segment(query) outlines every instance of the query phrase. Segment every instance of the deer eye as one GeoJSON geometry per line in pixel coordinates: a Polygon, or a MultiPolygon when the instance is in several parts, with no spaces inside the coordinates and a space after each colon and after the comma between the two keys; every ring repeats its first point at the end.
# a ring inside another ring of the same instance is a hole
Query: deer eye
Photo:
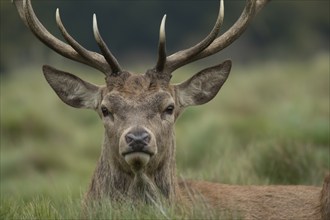
{"type": "Polygon", "coordinates": [[[170,105],[165,109],[164,113],[170,115],[172,115],[174,111],[174,105],[172,104],[170,105]]]}
{"type": "Polygon", "coordinates": [[[106,117],[110,115],[111,114],[109,110],[104,106],[102,106],[101,109],[103,116],[106,117]]]}

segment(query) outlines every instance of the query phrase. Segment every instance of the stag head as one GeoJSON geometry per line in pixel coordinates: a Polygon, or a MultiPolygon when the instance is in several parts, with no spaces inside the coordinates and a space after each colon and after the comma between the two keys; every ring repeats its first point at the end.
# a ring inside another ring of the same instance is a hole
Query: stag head
{"type": "MultiPolygon", "coordinates": [[[[114,172],[123,174],[128,178],[134,179],[133,183],[127,188],[136,189],[141,181],[151,182],[142,188],[152,190],[157,187],[165,197],[171,197],[172,191],[168,189],[175,181],[175,146],[173,126],[176,120],[186,107],[204,104],[214,98],[228,77],[231,67],[231,61],[228,60],[218,65],[202,70],[183,83],[175,85],[169,84],[174,70],[194,61],[214,54],[226,47],[241,35],[251,19],[267,0],[263,1],[248,0],[241,16],[231,29],[218,37],[219,31],[223,21],[224,13],[223,0],[220,1],[219,14],[213,29],[202,41],[192,47],[167,56],[166,51],[165,28],[166,14],[163,18],[160,27],[157,65],[141,74],[137,74],[123,70],[106,45],[99,32],[96,15],[93,16],[93,30],[96,41],[102,54],[97,53],[87,50],[72,38],[65,28],[61,20],[59,9],[56,10],[56,22],[67,44],[50,34],[35,16],[30,0],[13,0],[23,21],[42,42],[60,54],[70,59],[83,63],[99,70],[105,75],[105,86],[98,86],[85,81],[72,74],[58,70],[49,66],[43,66],[43,71],[47,81],[62,101],[73,107],[92,109],[98,113],[105,127],[105,139],[99,165],[109,167],[104,172],[114,172]],[[159,175],[168,176],[167,180],[157,181],[159,175]]],[[[116,182],[116,177],[112,177],[105,181],[116,182]]],[[[98,178],[104,178],[100,169],[98,178]]],[[[127,190],[124,185],[122,191],[127,190]]]]}

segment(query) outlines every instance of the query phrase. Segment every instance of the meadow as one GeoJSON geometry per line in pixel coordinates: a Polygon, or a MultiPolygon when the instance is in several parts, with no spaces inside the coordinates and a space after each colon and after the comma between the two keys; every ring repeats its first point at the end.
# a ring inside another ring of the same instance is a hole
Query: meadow
{"type": "MultiPolygon", "coordinates": [[[[241,65],[235,63],[227,81],[216,98],[206,105],[187,109],[176,123],[177,159],[178,176],[190,179],[199,179],[230,184],[251,185],[280,184],[299,184],[321,186],[324,176],[329,170],[330,157],[329,136],[329,54],[323,54],[308,60],[270,61],[241,65]]],[[[0,219],[77,219],[80,215],[80,201],[87,187],[99,156],[103,133],[103,128],[97,114],[89,110],[79,110],[71,108],[62,103],[48,85],[42,74],[40,65],[29,67],[19,67],[10,75],[1,77],[1,154],[0,159],[1,171],[0,188],[1,196],[0,219]]],[[[123,209],[117,209],[106,203],[90,218],[135,218],[140,219],[151,218],[210,218],[209,214],[198,211],[185,214],[178,214],[172,210],[161,210],[148,207],[137,209],[128,206],[123,209]]],[[[89,73],[84,69],[71,69],[76,75],[97,84],[103,84],[103,75],[94,73],[89,73]]],[[[203,67],[192,66],[175,75],[173,82],[180,82],[203,67]]],[[[58,67],[64,70],[71,68],[58,67]]]]}

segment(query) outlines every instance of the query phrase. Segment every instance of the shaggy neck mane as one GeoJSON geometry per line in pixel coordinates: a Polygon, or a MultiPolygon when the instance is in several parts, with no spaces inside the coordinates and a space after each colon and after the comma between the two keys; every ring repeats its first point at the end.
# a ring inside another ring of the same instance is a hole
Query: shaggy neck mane
{"type": "Polygon", "coordinates": [[[156,169],[150,170],[136,174],[122,170],[121,165],[118,161],[113,158],[117,157],[111,153],[111,147],[107,137],[105,136],[101,154],[86,196],[86,201],[90,201],[102,199],[109,199],[114,202],[127,201],[147,203],[147,204],[158,203],[166,201],[170,204],[177,198],[178,186],[176,176],[175,151],[175,143],[173,140],[171,146],[167,146],[167,149],[173,149],[169,153],[168,157],[164,157],[164,161],[162,161],[156,169]]]}

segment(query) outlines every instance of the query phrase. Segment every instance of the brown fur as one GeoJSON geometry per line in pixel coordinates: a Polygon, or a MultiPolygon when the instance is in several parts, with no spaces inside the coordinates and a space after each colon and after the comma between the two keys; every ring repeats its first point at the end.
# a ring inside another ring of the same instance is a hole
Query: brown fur
{"type": "MultiPolygon", "coordinates": [[[[308,220],[317,219],[321,219],[321,214],[318,209],[320,202],[319,198],[320,194],[320,188],[311,186],[242,186],[228,185],[199,181],[189,181],[180,184],[184,192],[187,196],[186,190],[188,189],[195,193],[202,195],[208,203],[212,205],[212,207],[225,211],[236,213],[244,219],[272,219],[276,220],[285,219],[303,219],[308,220]]],[[[324,215],[322,219],[326,219],[328,215],[324,215]]]]}
{"type": "Polygon", "coordinates": [[[328,174],[324,181],[322,190],[320,196],[320,202],[321,200],[320,207],[320,211],[323,219],[325,220],[325,219],[329,220],[330,218],[330,174],[328,174]]]}

